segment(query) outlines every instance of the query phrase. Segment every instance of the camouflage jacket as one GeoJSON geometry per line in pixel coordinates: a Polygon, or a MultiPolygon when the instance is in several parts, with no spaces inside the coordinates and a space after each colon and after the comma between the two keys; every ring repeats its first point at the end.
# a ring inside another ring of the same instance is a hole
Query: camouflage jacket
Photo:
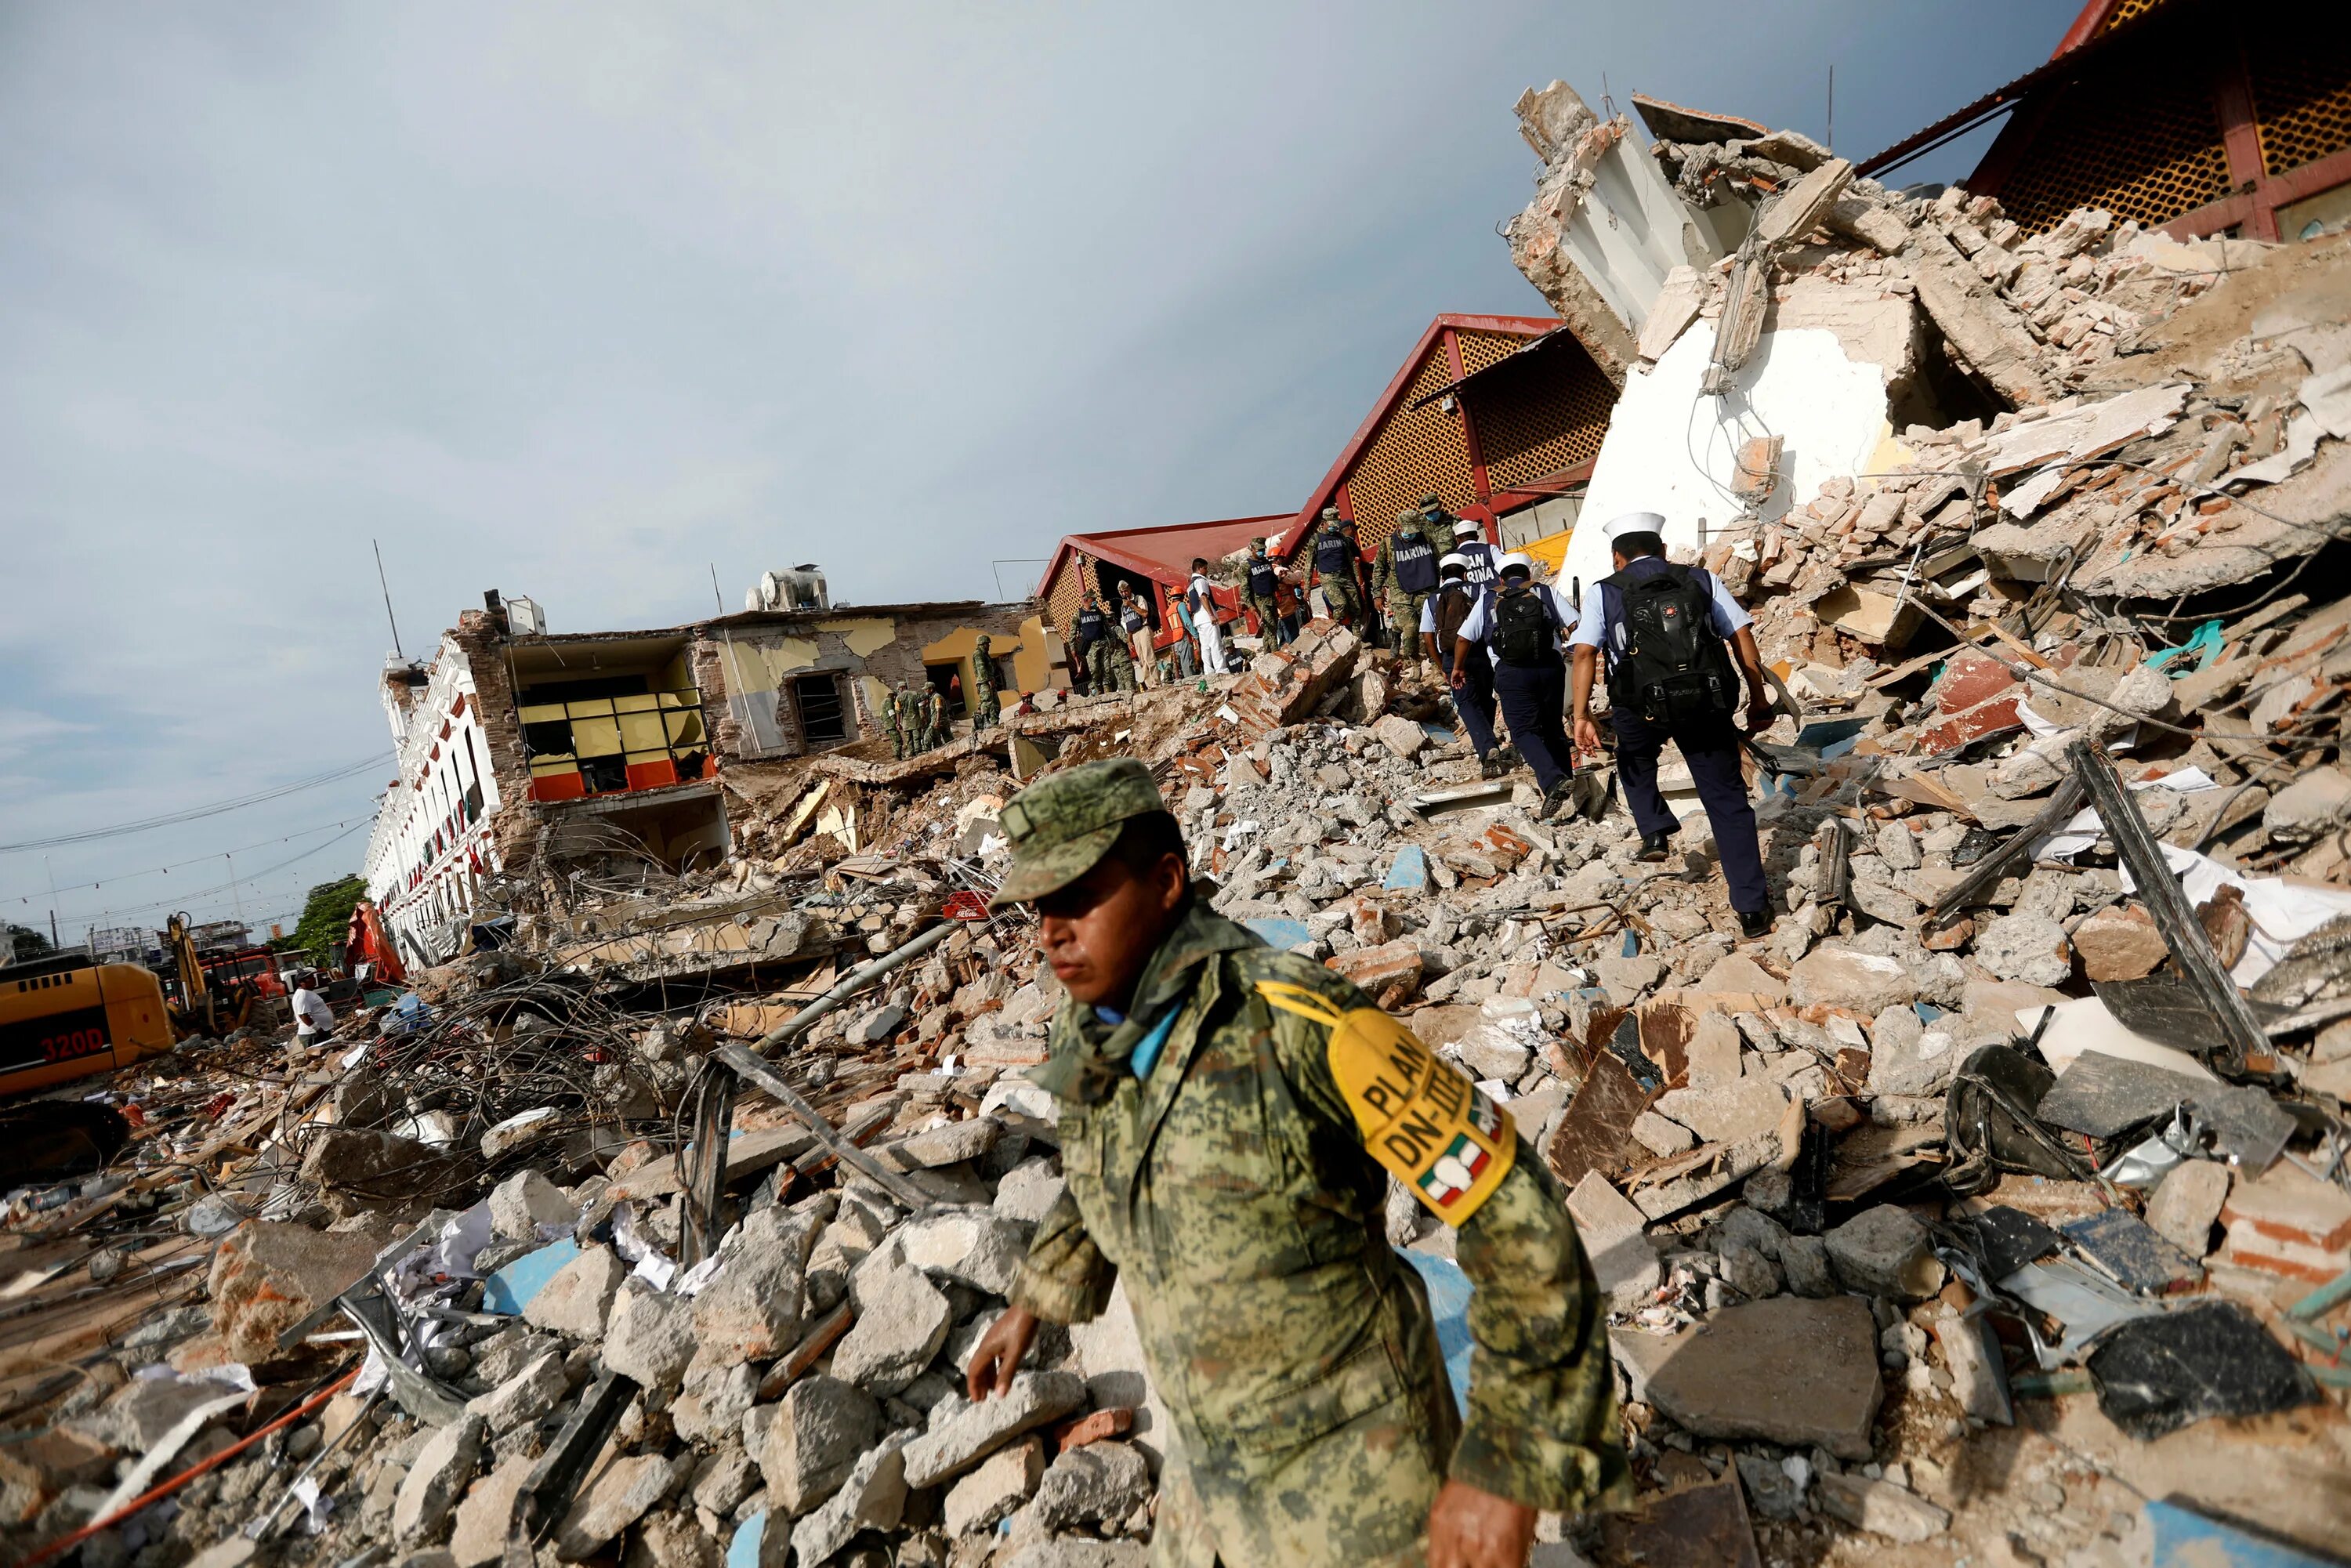
{"type": "MultiPolygon", "coordinates": [[[[1389,1174],[1372,1155],[1333,1067],[1332,1028],[1268,998],[1285,990],[1341,1012],[1371,1006],[1359,989],[1316,962],[1268,948],[1246,930],[1196,904],[1144,969],[1129,1021],[1111,1028],[1066,998],[1054,1022],[1050,1058],[1033,1076],[1058,1097],[1066,1191],[1038,1228],[1013,1299],[1044,1319],[1071,1323],[1102,1312],[1115,1280],[1123,1279],[1155,1385],[1173,1421],[1154,1557],[1161,1564],[1259,1568],[1420,1563],[1426,1513],[1447,1475],[1528,1505],[1567,1511],[1630,1498],[1602,1303],[1558,1186],[1525,1145],[1457,1235],[1458,1259],[1475,1287],[1468,1318],[1474,1350],[1466,1432],[1448,1391],[1424,1286],[1384,1239],[1389,1174]],[[1172,1012],[1174,1020],[1148,1078],[1138,1083],[1127,1062],[1139,1043],[1172,1012]]],[[[1510,1140],[1510,1124],[1438,1058],[1466,1102],[1510,1140]]]]}

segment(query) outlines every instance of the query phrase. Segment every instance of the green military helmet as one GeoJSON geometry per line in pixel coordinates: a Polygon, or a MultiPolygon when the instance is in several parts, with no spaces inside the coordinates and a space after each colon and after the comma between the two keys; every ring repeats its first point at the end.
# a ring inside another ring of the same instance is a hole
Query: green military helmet
{"type": "Polygon", "coordinates": [[[1399,531],[1417,532],[1426,521],[1426,512],[1417,508],[1405,508],[1399,511],[1397,520],[1399,531]]]}
{"type": "Polygon", "coordinates": [[[1014,863],[988,905],[993,911],[1032,901],[1061,889],[1089,873],[1113,847],[1127,820],[1167,810],[1148,768],[1136,758],[1123,758],[1088,763],[1048,778],[1018,795],[1000,813],[999,823],[1012,843],[1014,863]]]}
{"type": "Polygon", "coordinates": [[[1422,497],[1416,506],[1423,514],[1432,515],[1444,509],[1441,497],[1434,492],[1422,497]]]}

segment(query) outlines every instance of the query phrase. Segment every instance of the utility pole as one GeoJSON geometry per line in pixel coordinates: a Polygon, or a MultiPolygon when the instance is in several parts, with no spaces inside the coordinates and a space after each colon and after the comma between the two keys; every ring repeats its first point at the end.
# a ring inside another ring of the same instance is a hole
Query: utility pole
{"type": "Polygon", "coordinates": [[[394,641],[396,657],[404,659],[389,594],[388,583],[381,556],[380,543],[371,538],[371,543],[379,570],[380,586],[381,590],[392,636],[394,641]]]}
{"type": "Polygon", "coordinates": [[[231,889],[237,920],[241,926],[246,924],[243,911],[241,887],[235,873],[233,852],[225,852],[224,859],[227,862],[231,881],[231,889]]]}
{"type": "Polygon", "coordinates": [[[48,914],[53,949],[60,949],[59,930],[55,908],[56,890],[53,867],[47,855],[44,855],[43,861],[50,894],[48,914]]]}

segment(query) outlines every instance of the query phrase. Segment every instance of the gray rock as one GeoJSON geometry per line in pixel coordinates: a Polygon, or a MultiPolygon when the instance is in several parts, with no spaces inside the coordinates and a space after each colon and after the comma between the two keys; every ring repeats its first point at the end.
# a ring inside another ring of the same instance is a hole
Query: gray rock
{"type": "Polygon", "coordinates": [[[1857,1473],[1824,1473],[1818,1478],[1817,1495],[1822,1511],[1844,1522],[1897,1542],[1914,1543],[1938,1537],[1947,1530],[1951,1517],[1948,1511],[1888,1480],[1870,1479],[1857,1473]]]}
{"type": "Polygon", "coordinates": [[[1922,1300],[1940,1290],[1946,1271],[1930,1251],[1930,1237],[1923,1225],[1907,1211],[1893,1204],[1882,1204],[1865,1211],[1826,1234],[1827,1252],[1837,1274],[1846,1288],[1860,1294],[1909,1301],[1922,1300]]]}
{"type": "Polygon", "coordinates": [[[1656,985],[1664,974],[1664,967],[1658,959],[1645,954],[1629,956],[1612,956],[1600,959],[1594,964],[1594,973],[1614,1000],[1620,1005],[1626,1005],[1656,985]]]}
{"type": "Polygon", "coordinates": [[[936,1168],[980,1158],[993,1149],[1001,1137],[1003,1124],[989,1115],[943,1124],[872,1150],[875,1158],[888,1168],[898,1171],[936,1168]]]}
{"type": "Polygon", "coordinates": [[[1067,1186],[1047,1160],[1040,1157],[1023,1161],[1004,1176],[998,1186],[994,1204],[996,1212],[1008,1219],[1032,1224],[1042,1220],[1067,1186]]]}
{"type": "Polygon", "coordinates": [[[467,1414],[481,1416],[492,1435],[501,1435],[545,1416],[564,1398],[570,1387],[563,1353],[547,1352],[491,1391],[468,1402],[467,1414]]]}
{"type": "Polygon", "coordinates": [[[1713,1088],[1676,1090],[1664,1094],[1655,1103],[1657,1113],[1692,1129],[1706,1143],[1737,1143],[1777,1129],[1787,1111],[1787,1095],[1780,1083],[1771,1078],[1745,1078],[1713,1088]]]}
{"type": "Polygon", "coordinates": [[[1474,1028],[1457,1046],[1462,1060],[1479,1081],[1498,1080],[1513,1084],[1526,1071],[1533,1052],[1526,1046],[1506,1037],[1501,1030],[1489,1027],[1474,1028]]]}
{"type": "Polygon", "coordinates": [[[414,1542],[437,1531],[476,1471],[486,1424],[481,1417],[469,1415],[435,1431],[420,1448],[400,1485],[392,1511],[392,1525],[395,1538],[403,1542],[414,1542]]]}
{"type": "Polygon", "coordinates": [[[1699,1016],[1687,1050],[1687,1088],[1696,1090],[1715,1088],[1736,1082],[1742,1077],[1742,1038],[1739,1028],[1728,1015],[1711,1010],[1699,1016]]]}
{"type": "Polygon", "coordinates": [[[823,1223],[815,1212],[796,1212],[771,1205],[752,1212],[720,1244],[716,1276],[694,1300],[694,1328],[708,1356],[765,1360],[784,1353],[797,1342],[803,1324],[810,1253],[823,1223]]]}
{"type": "Polygon", "coordinates": [[[570,1228],[578,1220],[578,1210],[570,1199],[538,1170],[528,1168],[506,1179],[492,1190],[489,1200],[493,1234],[501,1239],[532,1241],[539,1239],[539,1226],[549,1225],[570,1228]]]}
{"type": "Polygon", "coordinates": [[[1037,1541],[1020,1548],[1004,1563],[1003,1568],[1144,1568],[1150,1559],[1150,1549],[1133,1541],[1097,1541],[1080,1536],[1037,1541]]]}
{"type": "Polygon", "coordinates": [[[1955,1313],[1934,1320],[1933,1330],[1952,1382],[1951,1395],[1968,1415],[1989,1424],[2012,1425],[2013,1416],[2001,1349],[1988,1322],[1981,1318],[1965,1318],[1955,1313]]]}
{"type": "Polygon", "coordinates": [[[456,1508],[450,1548],[457,1568],[487,1568],[502,1559],[518,1494],[538,1463],[537,1456],[517,1452],[497,1465],[489,1475],[475,1482],[456,1508]]]}
{"type": "Polygon", "coordinates": [[[1824,1239],[1819,1236],[1790,1236],[1782,1243],[1778,1256],[1789,1290],[1797,1296],[1819,1300],[1837,1294],[1840,1289],[1824,1239]]]}
{"type": "Polygon", "coordinates": [[[1823,1004],[1872,1017],[1887,1008],[1914,1001],[1918,994],[1915,980],[1899,960],[1862,953],[1839,945],[1823,945],[1794,963],[1789,977],[1789,1000],[1797,1008],[1823,1004]]]}
{"type": "Polygon", "coordinates": [[[1654,1111],[1643,1111],[1630,1126],[1631,1137],[1652,1154],[1664,1158],[1695,1147],[1698,1138],[1690,1130],[1680,1124],[1654,1111]]]}
{"type": "Polygon", "coordinates": [[[1142,1454],[1128,1444],[1105,1440],[1064,1452],[1054,1460],[1039,1485],[1031,1511],[1036,1522],[1051,1532],[1084,1527],[1098,1528],[1122,1521],[1148,1500],[1152,1490],[1148,1467],[1142,1454]]]}
{"type": "Polygon", "coordinates": [[[906,1009],[893,1004],[880,1007],[860,1017],[849,1027],[847,1037],[853,1044],[867,1045],[881,1043],[893,1038],[904,1025],[909,1016],[906,1009]]]}
{"type": "Polygon", "coordinates": [[[2271,798],[2263,811],[2263,828],[2272,840],[2287,845],[2314,841],[2351,815],[2351,774],[2337,767],[2306,771],[2271,798]]]}
{"type": "Polygon", "coordinates": [[[797,1564],[820,1565],[864,1529],[893,1531],[902,1519],[908,1489],[904,1467],[905,1433],[891,1437],[859,1458],[840,1487],[822,1506],[794,1522],[789,1539],[797,1564]]]}
{"type": "Polygon", "coordinates": [[[1638,1210],[1597,1172],[1588,1172],[1569,1195],[1568,1205],[1601,1289],[1609,1295],[1614,1310],[1630,1312],[1647,1303],[1662,1281],[1662,1266],[1645,1232],[1645,1219],[1638,1210]]]}
{"type": "Polygon", "coordinates": [[[2059,986],[2070,977],[2073,965],[2072,951],[2064,930],[2053,918],[2039,913],[2021,912],[1991,920],[1980,926],[1973,940],[1973,954],[1978,963],[2000,979],[2040,986],[2059,986]]]}
{"type": "Polygon", "coordinates": [[[928,1488],[960,1473],[1013,1437],[1076,1409],[1085,1399],[1085,1385],[1075,1374],[1059,1371],[1020,1372],[1006,1393],[975,1404],[957,1398],[942,1405],[933,1415],[931,1428],[907,1447],[906,1483],[928,1488]]]}
{"type": "Polygon", "coordinates": [[[1736,1451],[1733,1455],[1739,1475],[1755,1511],[1766,1519],[1783,1521],[1794,1519],[1802,1510],[1806,1489],[1788,1474],[1782,1460],[1770,1455],[1750,1451],[1736,1451]]]}
{"type": "Polygon", "coordinates": [[[641,1454],[613,1458],[591,1474],[553,1533],[558,1560],[576,1563],[594,1554],[635,1522],[666,1496],[690,1460],[674,1465],[658,1454],[641,1454]]]}
{"type": "Polygon", "coordinates": [[[2211,1160],[2190,1159],[2176,1166],[2163,1177],[2147,1204],[2145,1216],[2146,1223],[2193,1259],[2202,1259],[2211,1250],[2210,1233],[2230,1191],[2231,1179],[2230,1168],[2211,1160]]]}
{"type": "Polygon", "coordinates": [[[893,1394],[901,1390],[926,1367],[945,1342],[954,1317],[948,1299],[919,1270],[892,1262],[881,1274],[859,1284],[860,1314],[833,1353],[833,1375],[879,1394],[893,1394]]]}
{"type": "Polygon", "coordinates": [[[1773,1261],[1756,1247],[1743,1244],[1733,1244],[1723,1249],[1719,1254],[1722,1280],[1747,1299],[1757,1300],[1779,1294],[1782,1285],[1781,1272],[1773,1261]]]}
{"type": "Polygon", "coordinates": [[[754,1413],[767,1417],[755,1450],[773,1506],[794,1518],[810,1511],[837,1490],[880,1432],[880,1411],[874,1399],[863,1390],[836,1376],[814,1375],[797,1382],[779,1403],[754,1413]]]}
{"type": "Polygon", "coordinates": [[[942,1524],[950,1536],[962,1536],[976,1531],[989,1530],[1028,1500],[1035,1491],[1044,1470],[1042,1438],[1033,1435],[998,1451],[956,1482],[947,1491],[942,1504],[942,1524]]]}
{"type": "Polygon", "coordinates": [[[618,1293],[609,1316],[601,1354],[606,1368],[632,1378],[648,1389],[669,1390],[679,1385],[695,1353],[695,1313],[691,1301],[647,1288],[642,1281],[632,1281],[618,1293]]]}
{"type": "Polygon", "coordinates": [[[726,1519],[761,1485],[762,1473],[741,1446],[729,1442],[718,1448],[702,1460],[692,1479],[689,1496],[695,1506],[726,1519]]]}
{"type": "Polygon", "coordinates": [[[752,1364],[737,1361],[717,1364],[697,1359],[686,1371],[683,1392],[671,1406],[672,1421],[680,1436],[691,1440],[715,1444],[741,1430],[742,1419],[753,1406],[761,1375],[752,1364]]]}
{"type": "Polygon", "coordinates": [[[992,1295],[1008,1296],[1017,1281],[1028,1249],[1029,1228],[984,1207],[932,1211],[901,1228],[895,1241],[904,1262],[930,1275],[945,1277],[992,1295]]]}
{"type": "Polygon", "coordinates": [[[1940,1092],[1948,1083],[1961,1058],[1952,1031],[1939,1020],[1935,1027],[1927,1026],[1907,1005],[1886,1009],[1873,1020],[1868,1086],[1874,1095],[1928,1095],[1940,1092]]]}
{"type": "Polygon", "coordinates": [[[524,1308],[523,1318],[530,1325],[580,1340],[594,1340],[603,1335],[605,1321],[621,1281],[628,1272],[627,1267],[611,1249],[600,1246],[587,1249],[549,1280],[524,1308]]]}

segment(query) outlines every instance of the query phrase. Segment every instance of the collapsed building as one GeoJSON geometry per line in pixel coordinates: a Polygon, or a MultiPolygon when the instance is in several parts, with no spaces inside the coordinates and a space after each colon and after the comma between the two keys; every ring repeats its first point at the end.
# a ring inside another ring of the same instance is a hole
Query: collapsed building
{"type": "Polygon", "coordinates": [[[928,685],[948,696],[951,720],[965,720],[967,697],[986,680],[1001,691],[1046,678],[1049,639],[1027,607],[967,602],[832,607],[820,575],[802,570],[802,602],[783,600],[688,626],[637,632],[551,634],[536,602],[487,592],[484,610],[465,612],[429,661],[392,660],[381,680],[381,697],[398,745],[400,777],[388,787],[363,863],[371,897],[409,962],[426,965],[456,950],[490,886],[559,875],[564,865],[620,862],[668,873],[723,861],[731,844],[724,768],[880,745],[883,705],[893,686],[928,685]],[[992,642],[987,668],[976,656],[981,636],[992,642]]]}
{"type": "MultiPolygon", "coordinates": [[[[1391,672],[1327,623],[1211,681],[1074,700],[1041,683],[1036,709],[923,754],[747,758],[722,677],[697,673],[727,808],[726,854],[510,892],[511,941],[463,952],[305,1053],[259,1038],[204,1043],[117,1076],[106,1095],[144,1124],[106,1169],[11,1201],[19,1279],[0,1541],[31,1562],[339,1561],[386,1548],[473,1568],[531,1555],[630,1563],[1122,1564],[1144,1562],[1169,1433],[1125,1309],[1043,1338],[1005,1400],[967,1403],[960,1373],[1060,1185],[1054,1098],[1030,1081],[1058,997],[1022,915],[985,912],[1007,851],[998,818],[1025,779],[1109,754],[1150,765],[1217,909],[1346,975],[1477,1080],[1562,1189],[1603,1294],[1640,1505],[1538,1524],[1537,1563],[2317,1562],[2341,1546],[2351,1330],[2351,772],[2342,753],[2351,600],[2336,591],[2351,523],[2351,241],[2177,237],[2091,209],[2030,230],[1985,196],[1890,191],[1798,134],[1641,99],[1646,137],[1554,84],[1520,102],[1542,171],[1512,249],[1620,395],[1592,458],[1583,516],[1662,510],[1676,555],[1707,563],[1750,609],[1783,706],[1750,751],[1778,928],[1742,942],[1692,801],[1675,860],[1646,864],[1620,810],[1545,817],[1531,784],[1482,779],[1441,689],[1391,672]]],[[[1447,1231],[1394,1193],[1386,1229],[1455,1324],[1466,1307],[1447,1231]]],[[[1604,570],[1575,529],[1562,578],[1604,570]]]]}

